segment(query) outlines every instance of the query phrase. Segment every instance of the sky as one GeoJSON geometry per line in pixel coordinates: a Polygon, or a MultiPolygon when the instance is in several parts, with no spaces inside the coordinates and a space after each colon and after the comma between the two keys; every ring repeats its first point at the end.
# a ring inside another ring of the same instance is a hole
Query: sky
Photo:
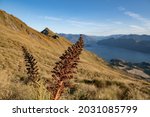
{"type": "Polygon", "coordinates": [[[39,31],[41,31],[46,27],[47,27],[53,31],[59,33],[83,34],[92,35],[103,36],[115,34],[150,34],[150,14],[149,16],[150,10],[150,0],[0,0],[0,9],[12,14],[20,19],[28,25],[33,28],[39,31]]]}

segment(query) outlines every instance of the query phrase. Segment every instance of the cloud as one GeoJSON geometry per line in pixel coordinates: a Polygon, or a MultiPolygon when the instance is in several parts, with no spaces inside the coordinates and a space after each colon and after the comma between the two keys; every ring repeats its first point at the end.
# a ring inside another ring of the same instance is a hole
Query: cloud
{"type": "Polygon", "coordinates": [[[89,27],[89,26],[93,28],[94,27],[103,27],[107,25],[102,23],[99,23],[95,22],[97,23],[93,22],[85,21],[81,20],[83,21],[76,19],[71,19],[73,18],[65,19],[56,17],[48,16],[43,16],[45,17],[41,16],[40,18],[42,18],[46,20],[58,21],[62,21],[62,22],[70,24],[77,27],[89,27]]]}
{"type": "Polygon", "coordinates": [[[122,7],[121,9],[121,6],[119,10],[123,12],[123,14],[124,14],[134,19],[134,20],[139,22],[140,23],[140,27],[138,23],[138,26],[136,22],[136,24],[129,25],[129,29],[130,27],[132,32],[133,31],[135,33],[145,33],[149,34],[150,28],[150,19],[147,18],[138,13],[136,13],[132,11],[130,11],[122,7]]]}
{"type": "Polygon", "coordinates": [[[129,11],[126,11],[123,13],[135,19],[147,24],[150,25],[150,20],[144,17],[139,14],[129,11]]]}
{"type": "Polygon", "coordinates": [[[120,21],[115,21],[112,23],[120,25],[124,23],[120,21]]]}
{"type": "Polygon", "coordinates": [[[132,33],[145,34],[149,34],[149,30],[146,28],[142,26],[136,25],[129,25],[130,28],[129,29],[132,33]]]}
{"type": "Polygon", "coordinates": [[[44,16],[44,19],[47,20],[60,21],[63,19],[55,17],[49,16],[44,16]]]}
{"type": "Polygon", "coordinates": [[[137,25],[129,25],[129,27],[133,29],[135,31],[141,32],[145,32],[147,30],[145,28],[137,25]]]}
{"type": "Polygon", "coordinates": [[[86,27],[86,26],[97,27],[103,27],[107,25],[99,23],[85,21],[73,20],[67,20],[67,22],[75,26],[86,27]]]}
{"type": "Polygon", "coordinates": [[[143,17],[141,14],[130,11],[125,8],[121,6],[117,8],[121,11],[126,15],[130,17],[135,19],[136,20],[141,22],[142,23],[144,24],[142,25],[149,26],[150,26],[150,19],[143,17]]]}
{"type": "Polygon", "coordinates": [[[68,20],[66,21],[73,24],[86,25],[94,25],[94,23],[90,22],[81,21],[73,20],[68,20]]]}

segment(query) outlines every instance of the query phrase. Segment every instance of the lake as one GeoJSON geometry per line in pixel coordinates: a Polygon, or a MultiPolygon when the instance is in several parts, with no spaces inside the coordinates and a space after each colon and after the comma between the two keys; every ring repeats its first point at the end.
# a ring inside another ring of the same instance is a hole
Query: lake
{"type": "Polygon", "coordinates": [[[150,54],[143,53],[139,52],[126,49],[119,48],[106,46],[100,45],[92,45],[94,46],[86,47],[87,51],[88,50],[95,53],[96,54],[100,57],[106,60],[107,61],[111,60],[112,59],[122,59],[129,62],[150,62],[150,54]]]}

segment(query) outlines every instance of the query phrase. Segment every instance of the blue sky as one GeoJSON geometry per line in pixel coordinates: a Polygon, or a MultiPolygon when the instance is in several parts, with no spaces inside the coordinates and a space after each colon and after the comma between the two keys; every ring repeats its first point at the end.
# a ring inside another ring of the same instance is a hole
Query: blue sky
{"type": "Polygon", "coordinates": [[[150,14],[149,16],[150,10],[150,0],[0,0],[0,9],[4,10],[9,13],[14,15],[22,20],[31,27],[39,31],[43,30],[46,26],[55,32],[62,33],[82,34],[95,35],[100,35],[123,34],[150,34],[150,14]]]}

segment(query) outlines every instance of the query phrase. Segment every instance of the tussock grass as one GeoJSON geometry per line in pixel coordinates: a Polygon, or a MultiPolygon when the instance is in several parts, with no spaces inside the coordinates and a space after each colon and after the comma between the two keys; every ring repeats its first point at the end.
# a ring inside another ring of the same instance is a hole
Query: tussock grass
{"type": "Polygon", "coordinates": [[[0,77],[1,75],[0,80],[0,99],[10,100],[17,99],[35,99],[36,92],[34,92],[33,87],[29,86],[27,86],[21,83],[17,83],[12,80],[13,78],[11,77],[12,75],[9,71],[5,70],[1,71],[0,72],[0,77]]]}

